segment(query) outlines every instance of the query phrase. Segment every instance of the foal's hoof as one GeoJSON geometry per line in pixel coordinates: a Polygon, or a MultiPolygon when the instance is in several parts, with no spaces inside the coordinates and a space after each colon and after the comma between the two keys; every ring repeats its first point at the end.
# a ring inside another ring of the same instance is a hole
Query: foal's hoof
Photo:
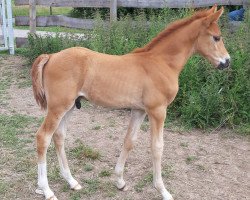
{"type": "Polygon", "coordinates": [[[163,198],[163,200],[173,200],[175,199],[171,196],[173,195],[168,195],[168,196],[163,198]]]}
{"type": "Polygon", "coordinates": [[[47,200],[58,200],[56,196],[53,196],[46,199],[47,200]]]}
{"type": "Polygon", "coordinates": [[[128,187],[125,183],[124,186],[120,187],[121,188],[117,187],[120,191],[127,191],[128,189],[128,187]]]}
{"type": "MultiPolygon", "coordinates": [[[[44,195],[44,193],[42,189],[38,188],[34,191],[38,194],[43,195],[44,195]]],[[[54,194],[50,197],[45,199],[48,200],[58,200],[56,196],[54,194]]]]}
{"type": "Polygon", "coordinates": [[[174,200],[173,197],[169,197],[171,198],[165,198],[162,200],[174,200]]]}
{"type": "Polygon", "coordinates": [[[79,184],[75,185],[74,187],[70,188],[75,191],[83,189],[81,188],[83,187],[79,184]]]}
{"type": "Polygon", "coordinates": [[[42,189],[38,188],[35,190],[36,195],[37,194],[44,195],[44,193],[42,189]]]}

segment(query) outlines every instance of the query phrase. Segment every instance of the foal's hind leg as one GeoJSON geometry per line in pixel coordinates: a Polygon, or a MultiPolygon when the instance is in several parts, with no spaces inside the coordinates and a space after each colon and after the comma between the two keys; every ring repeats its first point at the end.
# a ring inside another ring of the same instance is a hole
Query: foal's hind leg
{"type": "Polygon", "coordinates": [[[57,128],[63,116],[63,112],[58,112],[60,113],[48,111],[48,113],[43,123],[39,129],[36,136],[37,147],[38,159],[38,188],[35,193],[43,194],[44,195],[46,199],[54,200],[58,200],[57,199],[51,189],[49,188],[47,176],[47,171],[46,156],[48,147],[51,141],[52,136],[53,134],[57,128]]]}
{"type": "Polygon", "coordinates": [[[115,172],[117,177],[116,184],[117,184],[117,188],[122,190],[126,190],[125,185],[126,185],[124,180],[123,177],[124,168],[126,160],[128,156],[130,150],[132,149],[137,138],[137,133],[145,117],[146,116],[145,111],[139,110],[132,110],[131,113],[131,118],[128,129],[127,134],[126,134],[122,150],[115,168],[115,172]]]}
{"type": "MultiPolygon", "coordinates": [[[[57,199],[48,184],[47,173],[47,171],[46,156],[48,147],[51,141],[51,139],[55,131],[58,127],[61,121],[65,114],[69,109],[64,107],[66,106],[62,106],[57,104],[52,104],[55,105],[49,108],[48,109],[48,113],[43,123],[39,129],[36,136],[37,147],[38,159],[38,188],[36,191],[36,193],[44,195],[46,199],[53,200],[57,200],[57,199]]],[[[74,105],[72,105],[68,107],[72,107],[74,105]]]]}
{"type": "Polygon", "coordinates": [[[56,152],[57,154],[60,167],[60,171],[63,178],[67,181],[70,186],[71,189],[75,190],[79,190],[82,188],[81,186],[72,176],[69,168],[67,159],[64,146],[64,143],[66,135],[66,127],[69,116],[73,110],[73,107],[71,110],[67,112],[61,121],[59,126],[57,130],[55,132],[53,136],[54,144],[55,142],[56,152]]]}

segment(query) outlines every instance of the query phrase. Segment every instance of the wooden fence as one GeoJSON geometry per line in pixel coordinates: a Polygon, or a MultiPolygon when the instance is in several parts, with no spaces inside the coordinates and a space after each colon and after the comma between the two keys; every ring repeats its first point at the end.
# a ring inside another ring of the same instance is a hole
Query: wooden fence
{"type": "Polygon", "coordinates": [[[110,21],[117,20],[117,8],[120,7],[146,8],[163,8],[167,7],[172,8],[200,7],[206,7],[211,6],[215,4],[222,5],[249,5],[249,0],[205,0],[207,1],[201,0],[15,0],[15,6],[30,5],[30,12],[29,16],[18,16],[14,19],[17,26],[30,26],[30,32],[34,34],[36,30],[36,26],[43,26],[41,27],[50,26],[60,26],[74,28],[92,29],[94,26],[94,20],[88,19],[83,19],[73,18],[61,15],[52,16],[36,16],[36,5],[39,5],[53,7],[77,7],[110,8],[110,21]]]}

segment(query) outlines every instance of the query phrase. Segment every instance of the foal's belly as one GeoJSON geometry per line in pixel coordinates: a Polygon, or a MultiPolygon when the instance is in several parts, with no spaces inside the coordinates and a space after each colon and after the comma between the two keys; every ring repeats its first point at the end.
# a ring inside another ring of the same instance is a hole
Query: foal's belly
{"type": "Polygon", "coordinates": [[[142,109],[144,108],[144,106],[141,99],[136,95],[122,95],[124,94],[113,92],[115,91],[110,92],[106,91],[107,92],[102,91],[100,92],[95,90],[95,92],[91,91],[91,92],[86,94],[85,98],[96,105],[103,106],[103,107],[122,108],[142,109]]]}
{"type": "Polygon", "coordinates": [[[144,107],[142,101],[142,90],[143,89],[138,86],[128,83],[129,84],[123,83],[118,83],[120,82],[114,83],[110,82],[106,83],[99,81],[95,83],[93,83],[87,88],[83,88],[84,97],[91,102],[97,105],[104,106],[104,107],[121,108],[126,108],[143,109],[144,107]]]}

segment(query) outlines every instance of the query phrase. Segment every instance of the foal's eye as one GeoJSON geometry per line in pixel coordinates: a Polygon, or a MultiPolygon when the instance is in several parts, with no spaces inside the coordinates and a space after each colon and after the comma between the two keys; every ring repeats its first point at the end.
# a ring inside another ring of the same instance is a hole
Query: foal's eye
{"type": "Polygon", "coordinates": [[[213,36],[214,41],[216,42],[220,41],[221,37],[219,36],[213,36]]]}

